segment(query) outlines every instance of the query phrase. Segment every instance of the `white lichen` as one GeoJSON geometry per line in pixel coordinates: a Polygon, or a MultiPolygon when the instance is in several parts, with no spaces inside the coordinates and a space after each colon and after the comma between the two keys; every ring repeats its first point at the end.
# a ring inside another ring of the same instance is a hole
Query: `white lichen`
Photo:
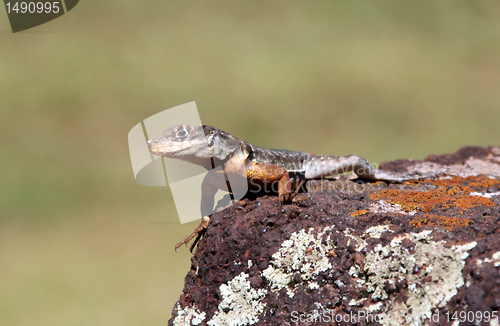
{"type": "Polygon", "coordinates": [[[482,266],[482,264],[487,263],[493,263],[495,267],[499,267],[500,265],[500,251],[498,251],[493,254],[491,258],[486,258],[482,260],[481,259],[477,259],[476,264],[478,266],[482,266]]]}
{"type": "MultiPolygon", "coordinates": [[[[329,261],[329,253],[334,247],[329,235],[325,237],[323,236],[329,232],[339,232],[337,231],[332,231],[332,227],[326,227],[315,235],[312,228],[307,233],[304,229],[297,232],[293,233],[288,240],[283,241],[280,250],[273,255],[270,264],[266,270],[262,271],[261,275],[270,281],[271,290],[278,291],[285,287],[290,298],[294,296],[294,287],[291,285],[294,274],[299,273],[304,284],[309,290],[315,290],[320,287],[313,280],[319,273],[331,271],[333,267],[329,261]]],[[[380,238],[381,234],[385,232],[393,232],[388,225],[381,225],[368,228],[365,233],[360,236],[356,236],[350,229],[346,229],[344,233],[348,238],[348,245],[353,245],[359,252],[365,247],[367,238],[380,238]]],[[[336,285],[341,288],[344,284],[338,279],[336,285]]],[[[359,270],[351,269],[349,273],[355,273],[359,270]]],[[[358,284],[362,284],[364,281],[357,278],[358,284]]]]}
{"type": "Polygon", "coordinates": [[[200,311],[194,307],[186,307],[182,310],[179,303],[176,304],[177,315],[173,322],[173,325],[177,325],[181,326],[188,325],[199,325],[206,317],[206,313],[200,311]]]}
{"type": "MultiPolygon", "coordinates": [[[[365,256],[363,268],[355,263],[348,271],[358,289],[369,291],[372,304],[364,309],[369,313],[376,312],[387,315],[400,316],[407,315],[409,311],[415,317],[411,323],[423,324],[426,317],[431,318],[433,309],[444,307],[465,283],[462,273],[469,250],[476,246],[476,242],[449,246],[443,241],[434,241],[431,236],[432,230],[426,230],[419,233],[409,233],[396,236],[387,244],[377,244],[365,256]],[[396,302],[385,290],[387,284],[394,286],[408,286],[407,299],[404,303],[396,302]],[[410,246],[403,245],[409,241],[414,244],[410,246]]],[[[329,261],[329,256],[336,247],[327,232],[340,232],[328,227],[314,234],[313,229],[304,230],[291,234],[290,239],[283,242],[279,251],[274,254],[268,268],[260,273],[267,279],[272,290],[277,291],[286,288],[288,296],[293,297],[296,286],[292,281],[294,275],[298,273],[301,277],[301,283],[309,290],[315,290],[319,287],[314,278],[321,272],[331,272],[333,267],[329,261]]],[[[388,224],[369,228],[362,235],[356,235],[352,229],[346,229],[343,233],[348,239],[348,246],[352,246],[359,252],[366,248],[368,238],[380,238],[384,232],[393,232],[388,224]]],[[[478,260],[478,264],[489,262],[500,265],[500,251],[489,258],[478,260]]],[[[399,319],[387,319],[382,321],[382,325],[399,325],[399,319]]],[[[349,305],[362,306],[368,298],[357,300],[350,300],[349,305]]],[[[334,283],[340,288],[346,285],[338,278],[334,283]]]]}
{"type": "Polygon", "coordinates": [[[491,193],[484,193],[476,192],[472,192],[468,195],[475,196],[479,196],[487,198],[492,198],[494,196],[500,196],[500,190],[499,192],[491,193]]]}
{"type": "MultiPolygon", "coordinates": [[[[270,281],[271,290],[279,290],[287,286],[287,294],[293,298],[293,291],[288,287],[291,283],[293,277],[296,273],[300,273],[302,281],[308,285],[317,274],[333,269],[328,258],[328,252],[334,247],[328,236],[326,244],[321,243],[324,234],[332,228],[326,227],[323,231],[313,235],[313,228],[307,232],[304,230],[291,234],[290,239],[283,242],[279,251],[274,254],[268,268],[262,271],[261,275],[270,281]]],[[[312,285],[309,289],[313,290],[318,287],[312,285]]]]}
{"type": "Polygon", "coordinates": [[[365,232],[370,238],[380,238],[382,233],[387,232],[395,232],[391,230],[389,225],[377,225],[379,226],[374,226],[367,229],[365,232]]]}
{"type": "MultiPolygon", "coordinates": [[[[385,300],[389,299],[389,295],[385,290],[385,283],[403,282],[408,284],[408,298],[406,302],[397,304],[393,302],[385,305],[386,309],[380,312],[393,316],[404,315],[409,311],[420,318],[431,318],[433,308],[442,308],[452,297],[458,293],[458,288],[464,285],[462,272],[469,250],[476,246],[476,242],[467,243],[463,245],[457,245],[447,248],[444,241],[433,241],[429,236],[432,231],[424,231],[420,233],[409,233],[396,237],[386,246],[378,246],[366,255],[363,272],[365,273],[367,289],[373,301],[385,300]],[[415,244],[413,253],[401,245],[404,239],[408,239],[415,244]],[[413,270],[420,270],[414,274],[413,270]]],[[[382,325],[400,325],[398,320],[385,320],[382,325]]]]}
{"type": "Polygon", "coordinates": [[[349,305],[350,306],[362,306],[367,299],[368,298],[362,298],[358,300],[352,299],[350,300],[349,305]]]}
{"type": "Polygon", "coordinates": [[[344,233],[345,236],[349,238],[348,246],[349,245],[351,245],[351,240],[354,240],[355,243],[353,244],[357,251],[360,251],[367,245],[366,240],[366,235],[364,234],[360,236],[355,235],[352,231],[351,229],[345,229],[343,233],[344,233]]]}
{"type": "Polygon", "coordinates": [[[370,314],[376,311],[380,311],[383,306],[383,304],[382,302],[378,302],[374,304],[372,304],[366,308],[366,313],[369,314],[370,314]]]}
{"type": "Polygon", "coordinates": [[[243,272],[226,284],[222,284],[219,288],[222,300],[218,307],[218,309],[211,320],[206,323],[210,326],[234,326],[253,325],[259,320],[258,316],[263,313],[266,305],[261,302],[267,291],[262,289],[256,290],[252,288],[248,279],[249,275],[243,272]]]}
{"type": "Polygon", "coordinates": [[[308,284],[308,289],[313,290],[315,290],[319,288],[319,287],[318,283],[314,282],[312,282],[308,284]]]}
{"type": "Polygon", "coordinates": [[[393,213],[407,215],[413,216],[418,212],[414,210],[413,211],[407,212],[403,210],[401,205],[388,203],[389,202],[382,200],[380,200],[376,202],[371,204],[369,210],[370,212],[378,214],[383,213],[393,213]]]}

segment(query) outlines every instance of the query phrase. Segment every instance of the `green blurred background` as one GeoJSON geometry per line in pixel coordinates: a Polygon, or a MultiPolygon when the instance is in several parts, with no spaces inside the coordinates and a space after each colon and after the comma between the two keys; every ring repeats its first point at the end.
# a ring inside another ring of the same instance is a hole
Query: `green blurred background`
{"type": "Polygon", "coordinates": [[[191,262],[187,248],[175,253],[172,246],[191,232],[197,223],[180,225],[168,187],[143,187],[134,181],[126,140],[129,130],[146,117],[179,104],[196,101],[203,123],[218,127],[256,145],[338,155],[356,154],[374,162],[455,152],[462,145],[500,145],[500,5],[498,1],[330,1],[298,2],[284,1],[214,2],[85,0],[63,17],[25,32],[11,34],[6,12],[0,14],[0,112],[1,116],[0,277],[0,325],[164,325],[180,293],[191,262]]]}

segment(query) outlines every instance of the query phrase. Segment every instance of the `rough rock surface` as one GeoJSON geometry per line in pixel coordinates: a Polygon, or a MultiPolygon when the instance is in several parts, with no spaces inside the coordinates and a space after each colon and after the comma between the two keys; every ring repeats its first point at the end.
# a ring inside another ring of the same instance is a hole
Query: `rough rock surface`
{"type": "Polygon", "coordinates": [[[384,169],[400,171],[438,171],[447,173],[438,179],[389,184],[383,182],[367,183],[342,177],[336,179],[310,180],[306,185],[308,191],[297,195],[292,204],[279,206],[276,196],[259,197],[254,200],[245,199],[212,216],[210,224],[192,259],[192,266],[185,279],[184,290],[173,310],[169,325],[352,325],[499,325],[497,316],[500,305],[500,147],[464,147],[454,154],[430,157],[423,161],[403,160],[381,164],[384,169]]]}

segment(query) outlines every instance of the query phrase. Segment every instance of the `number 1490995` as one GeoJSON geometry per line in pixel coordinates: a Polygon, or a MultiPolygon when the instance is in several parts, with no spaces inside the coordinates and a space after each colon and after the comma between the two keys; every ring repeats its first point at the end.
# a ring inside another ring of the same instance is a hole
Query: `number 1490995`
{"type": "Polygon", "coordinates": [[[38,13],[59,13],[61,9],[60,8],[60,2],[7,2],[6,5],[8,14],[13,13],[33,13],[31,14],[38,13]]]}
{"type": "Polygon", "coordinates": [[[498,318],[497,311],[475,311],[477,312],[471,311],[461,311],[459,312],[453,312],[455,313],[447,312],[445,313],[448,322],[453,321],[467,322],[476,323],[483,322],[481,321],[488,322],[494,319],[498,324],[498,318]]]}

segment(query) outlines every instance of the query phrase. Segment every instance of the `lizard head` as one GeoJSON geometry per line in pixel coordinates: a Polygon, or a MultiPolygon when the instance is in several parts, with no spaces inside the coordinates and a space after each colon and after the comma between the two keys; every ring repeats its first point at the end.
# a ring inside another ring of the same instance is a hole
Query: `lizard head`
{"type": "MultiPolygon", "coordinates": [[[[149,151],[155,155],[161,156],[188,160],[195,156],[204,155],[204,152],[208,152],[208,143],[202,126],[186,125],[174,125],[165,130],[161,135],[154,139],[148,141],[149,151]]],[[[207,157],[211,156],[207,153],[205,153],[207,157]]]]}
{"type": "Polygon", "coordinates": [[[174,125],[165,130],[161,135],[154,139],[148,141],[148,146],[151,154],[178,159],[203,166],[207,168],[212,168],[211,160],[215,159],[223,161],[227,159],[240,145],[239,140],[227,133],[215,128],[204,125],[186,125],[174,125]]]}

